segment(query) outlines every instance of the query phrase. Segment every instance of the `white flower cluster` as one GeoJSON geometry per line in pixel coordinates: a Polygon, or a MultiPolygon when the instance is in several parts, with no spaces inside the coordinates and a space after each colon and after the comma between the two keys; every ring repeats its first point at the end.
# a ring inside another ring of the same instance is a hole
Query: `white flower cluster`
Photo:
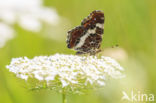
{"type": "Polygon", "coordinates": [[[15,73],[18,77],[23,79],[28,80],[28,78],[34,78],[40,81],[46,81],[47,84],[50,84],[54,82],[60,82],[60,86],[63,88],[68,86],[72,88],[74,88],[74,86],[79,86],[79,87],[83,86],[92,85],[103,86],[105,85],[105,81],[109,78],[121,78],[125,75],[122,74],[123,68],[113,59],[109,57],[105,57],[103,56],[99,58],[95,56],[82,56],[72,55],[54,54],[56,55],[48,56],[37,56],[32,59],[28,59],[27,57],[22,58],[13,58],[10,64],[11,65],[6,66],[9,70],[11,72],[15,73]]]}
{"type": "Polygon", "coordinates": [[[13,33],[14,35],[14,30],[9,26],[3,23],[0,23],[0,48],[2,48],[8,40],[12,39],[14,37],[13,33]]]}
{"type": "Polygon", "coordinates": [[[9,25],[11,25],[17,23],[23,28],[27,30],[34,31],[39,31],[41,28],[41,21],[52,24],[54,24],[58,23],[59,17],[54,9],[45,7],[44,8],[42,0],[0,0],[0,21],[9,25]]]}

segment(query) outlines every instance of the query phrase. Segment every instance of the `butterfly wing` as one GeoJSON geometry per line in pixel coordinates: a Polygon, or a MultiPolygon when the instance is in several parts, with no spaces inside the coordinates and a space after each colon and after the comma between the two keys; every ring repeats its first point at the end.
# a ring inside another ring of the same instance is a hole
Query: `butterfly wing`
{"type": "Polygon", "coordinates": [[[84,30],[85,32],[84,27],[80,26],[77,27],[69,31],[68,32],[67,39],[66,44],[67,42],[67,47],[72,49],[73,48],[80,42],[80,38],[84,35],[84,30]]]}
{"type": "Polygon", "coordinates": [[[99,49],[101,44],[103,31],[104,31],[103,26],[104,28],[104,13],[101,11],[96,11],[98,10],[94,11],[86,18],[81,22],[81,26],[79,26],[75,28],[68,32],[67,41],[68,48],[74,48],[77,52],[78,53],[82,54],[85,53],[95,54],[95,53],[100,50],[99,49]]]}
{"type": "Polygon", "coordinates": [[[104,13],[103,12],[99,10],[96,10],[91,13],[90,14],[90,15],[81,22],[81,26],[82,25],[87,29],[95,29],[93,28],[98,27],[102,29],[103,29],[104,23],[104,13]]]}

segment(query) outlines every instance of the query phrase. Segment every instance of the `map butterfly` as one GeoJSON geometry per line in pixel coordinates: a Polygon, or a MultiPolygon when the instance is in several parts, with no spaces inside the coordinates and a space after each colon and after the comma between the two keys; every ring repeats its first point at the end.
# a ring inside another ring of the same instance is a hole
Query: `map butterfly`
{"type": "Polygon", "coordinates": [[[102,35],[104,31],[104,14],[103,12],[99,10],[96,10],[94,11],[87,17],[82,21],[80,26],[78,26],[73,29],[69,31],[68,32],[67,39],[66,43],[68,48],[76,50],[78,52],[75,54],[85,54],[87,53],[91,55],[95,55],[97,53],[101,51],[100,48],[102,40],[102,35]]]}

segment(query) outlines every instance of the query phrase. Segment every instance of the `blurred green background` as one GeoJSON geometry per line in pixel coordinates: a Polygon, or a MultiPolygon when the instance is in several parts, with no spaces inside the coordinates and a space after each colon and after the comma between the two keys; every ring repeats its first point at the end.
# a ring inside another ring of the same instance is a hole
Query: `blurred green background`
{"type": "MultiPolygon", "coordinates": [[[[83,18],[87,16],[91,12],[94,10],[100,10],[104,11],[105,17],[105,25],[102,46],[102,48],[105,52],[105,49],[117,44],[120,46],[116,48],[122,48],[128,57],[123,60],[119,60],[120,63],[125,69],[126,78],[116,81],[116,80],[108,82],[105,87],[95,92],[91,91],[85,95],[79,95],[71,94],[67,95],[68,103],[126,103],[123,101],[121,101],[122,95],[122,91],[126,91],[129,95],[133,89],[135,89],[136,94],[138,90],[148,94],[156,94],[156,0],[44,0],[44,6],[55,8],[60,16],[65,18],[69,20],[70,26],[66,22],[62,22],[57,28],[59,30],[63,32],[55,32],[54,36],[61,35],[59,40],[43,37],[45,31],[46,25],[41,32],[37,33],[30,32],[25,30],[21,28],[17,25],[15,25],[15,29],[17,33],[16,37],[8,42],[3,48],[0,48],[0,103],[61,103],[62,99],[61,94],[57,93],[53,91],[44,90],[32,92],[24,88],[25,82],[19,80],[11,73],[4,67],[9,64],[12,58],[17,57],[21,57],[26,56],[30,58],[41,55],[51,55],[57,53],[70,54],[74,54],[75,52],[66,48],[66,43],[65,43],[67,31],[72,28],[79,25],[83,18]]],[[[117,49],[112,48],[112,51],[117,49]]]]}

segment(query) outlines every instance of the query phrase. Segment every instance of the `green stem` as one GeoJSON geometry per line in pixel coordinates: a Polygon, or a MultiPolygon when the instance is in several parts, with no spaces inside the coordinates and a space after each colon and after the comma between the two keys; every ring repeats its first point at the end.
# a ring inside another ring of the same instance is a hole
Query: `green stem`
{"type": "Polygon", "coordinates": [[[66,94],[63,88],[62,97],[62,103],[67,103],[66,96],[66,94]]]}

